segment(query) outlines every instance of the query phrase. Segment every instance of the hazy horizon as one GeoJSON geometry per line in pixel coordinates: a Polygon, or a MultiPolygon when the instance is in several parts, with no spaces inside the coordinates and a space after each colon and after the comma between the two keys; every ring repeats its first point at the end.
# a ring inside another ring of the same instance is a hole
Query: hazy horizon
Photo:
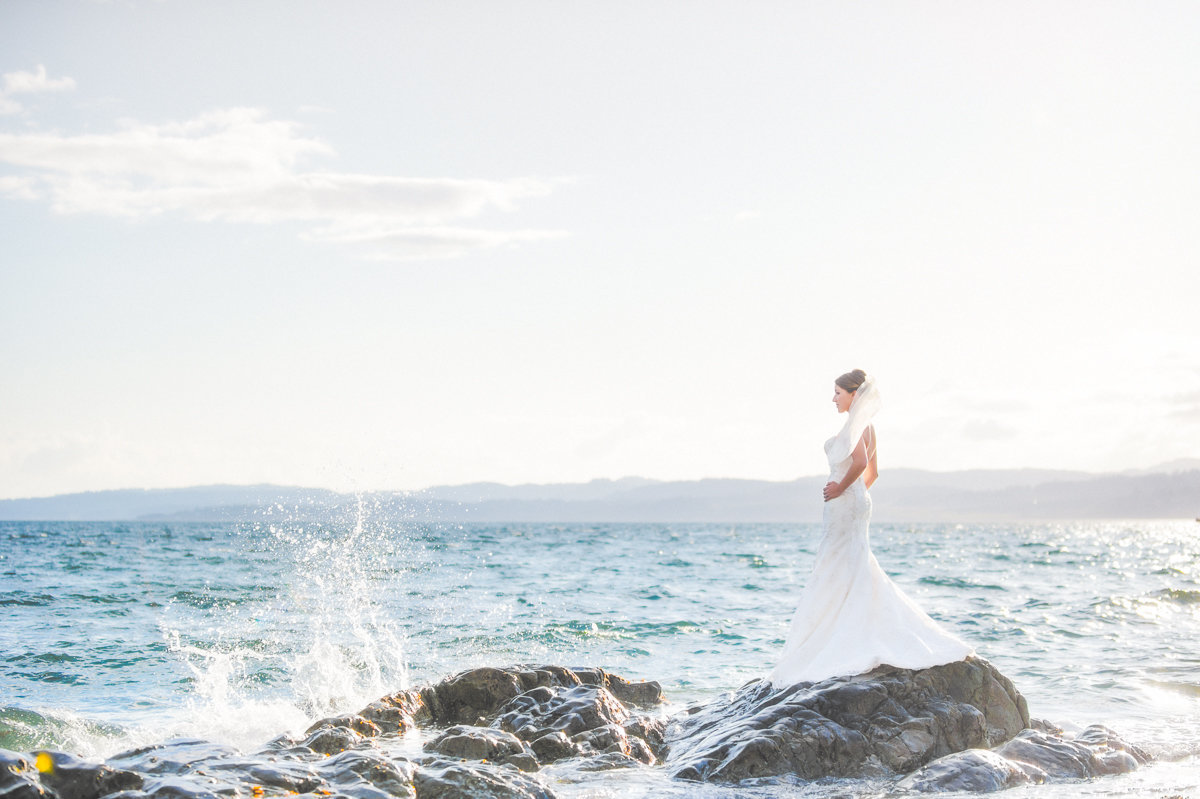
{"type": "MultiPolygon", "coordinates": [[[[713,475],[683,480],[674,480],[635,475],[626,475],[618,477],[598,477],[577,481],[557,481],[533,483],[510,483],[494,480],[481,480],[450,484],[434,484],[412,489],[376,488],[362,490],[366,493],[418,494],[439,489],[449,489],[480,485],[492,485],[506,488],[574,486],[601,483],[643,482],[652,484],[715,481],[778,482],[795,482],[820,478],[824,474],[814,473],[773,480],[727,475],[713,475]]],[[[1179,472],[1200,470],[1200,459],[1180,459],[1145,468],[1113,471],[1059,470],[1030,467],[998,470],[984,469],[932,470],[907,467],[892,467],[889,472],[916,472],[947,476],[976,472],[1035,473],[1055,473],[1096,477],[1179,472]]],[[[252,488],[261,487],[349,493],[327,485],[280,484],[263,482],[241,483],[219,481],[212,483],[165,486],[126,486],[102,489],[87,489],[40,496],[0,496],[0,500],[19,500],[48,499],[61,496],[110,492],[169,491],[216,488],[252,488]]]]}
{"type": "Polygon", "coordinates": [[[841,426],[830,400],[834,377],[855,367],[877,375],[886,404],[878,420],[881,466],[945,471],[1026,467],[1111,473],[1200,455],[1200,226],[1195,179],[1200,108],[1190,100],[1200,68],[1197,3],[818,4],[667,2],[622,6],[541,3],[219,2],[48,0],[0,4],[0,495],[29,497],[118,488],[263,483],[397,491],[492,480],[507,484],[583,482],[597,475],[648,474],[670,482],[721,474],[771,481],[824,472],[823,442],[841,426]]]}

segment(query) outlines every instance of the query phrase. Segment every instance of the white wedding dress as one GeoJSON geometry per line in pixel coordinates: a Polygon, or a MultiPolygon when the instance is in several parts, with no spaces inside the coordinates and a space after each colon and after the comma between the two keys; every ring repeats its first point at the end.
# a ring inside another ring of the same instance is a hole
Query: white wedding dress
{"type": "MultiPolygon", "coordinates": [[[[780,660],[767,678],[776,687],[864,673],[884,664],[917,670],[960,660],[974,653],[971,647],[940,627],[885,574],[869,548],[868,531],[872,502],[861,477],[840,496],[824,504],[823,533],[810,578],[802,592],[780,660]]],[[[825,445],[831,468],[830,481],[840,481],[851,465],[850,453],[858,443],[879,406],[879,396],[870,379],[856,393],[845,428],[825,445]]]]}

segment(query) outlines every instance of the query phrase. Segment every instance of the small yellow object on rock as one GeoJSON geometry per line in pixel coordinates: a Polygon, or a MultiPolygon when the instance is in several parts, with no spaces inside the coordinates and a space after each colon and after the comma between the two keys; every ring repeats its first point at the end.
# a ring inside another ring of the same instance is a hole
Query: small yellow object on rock
{"type": "Polygon", "coordinates": [[[47,752],[38,752],[35,758],[35,766],[38,772],[42,774],[46,774],[53,773],[54,769],[54,761],[52,755],[47,752]]]}

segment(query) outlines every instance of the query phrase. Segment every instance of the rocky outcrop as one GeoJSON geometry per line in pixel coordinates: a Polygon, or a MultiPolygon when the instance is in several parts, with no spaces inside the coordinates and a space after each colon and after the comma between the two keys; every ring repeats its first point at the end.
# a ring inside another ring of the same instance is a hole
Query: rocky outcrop
{"type": "Polygon", "coordinates": [[[728,781],[793,774],[809,780],[827,776],[860,777],[908,773],[939,757],[967,749],[994,747],[1013,737],[1030,724],[1026,702],[1008,679],[983,659],[971,659],[919,671],[883,667],[862,676],[835,678],[814,684],[804,683],[779,690],[760,680],[746,685],[733,695],[688,712],[670,736],[672,774],[683,779],[728,781]]]}
{"type": "Polygon", "coordinates": [[[553,799],[554,793],[537,774],[543,764],[584,757],[592,769],[654,763],[663,743],[663,720],[643,710],[662,703],[662,688],[654,682],[631,682],[601,669],[541,666],[474,669],[422,688],[402,691],[382,698],[357,712],[319,720],[299,737],[282,736],[250,756],[226,746],[198,740],[174,740],[121,753],[103,764],[85,761],[63,752],[43,752],[25,755],[0,749],[0,799],[217,799],[221,797],[349,797],[367,799],[553,799]],[[417,726],[432,728],[420,756],[402,757],[386,754],[381,739],[410,732],[417,726]]]}
{"type": "Polygon", "coordinates": [[[687,780],[731,782],[777,778],[890,777],[910,791],[993,790],[1014,785],[1123,772],[1147,760],[1144,753],[1099,726],[1074,736],[1030,719],[1025,701],[1008,680],[984,660],[974,659],[918,671],[884,667],[868,674],[776,689],[760,681],[666,721],[661,715],[662,690],[656,682],[631,682],[603,670],[540,666],[472,669],[428,686],[387,695],[357,712],[320,720],[298,737],[281,736],[253,755],[200,740],[176,740],[123,753],[100,765],[52,751],[24,755],[0,750],[0,799],[265,799],[288,796],[374,799],[555,799],[547,775],[664,765],[657,773],[687,780]],[[416,728],[423,728],[421,751],[395,755],[397,744],[416,728]]]}

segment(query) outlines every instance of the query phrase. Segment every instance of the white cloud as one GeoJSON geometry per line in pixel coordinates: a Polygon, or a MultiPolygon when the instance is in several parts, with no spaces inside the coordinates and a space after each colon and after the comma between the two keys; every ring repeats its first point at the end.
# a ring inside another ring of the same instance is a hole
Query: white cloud
{"type": "Polygon", "coordinates": [[[19,71],[3,74],[3,86],[0,90],[0,115],[20,113],[23,109],[20,103],[12,99],[10,95],[72,90],[77,86],[71,77],[49,78],[44,65],[38,65],[36,72],[19,71]]]}
{"type": "Polygon", "coordinates": [[[454,221],[476,217],[487,210],[514,211],[519,200],[549,194],[553,183],[528,177],[504,181],[442,178],[421,178],[299,170],[302,159],[335,154],[327,144],[301,135],[297,123],[270,119],[256,109],[236,108],[212,112],[188,121],[159,125],[125,122],[118,131],[106,134],[65,135],[53,133],[0,134],[0,161],[29,171],[28,175],[0,178],[0,194],[18,199],[44,198],[56,212],[140,218],[175,212],[200,221],[224,221],[263,224],[298,221],[316,224],[305,240],[369,245],[369,258],[447,257],[483,247],[562,235],[554,231],[482,230],[456,227],[454,221]]]}
{"type": "Polygon", "coordinates": [[[51,91],[73,90],[76,85],[74,79],[67,77],[53,79],[49,78],[44,65],[38,65],[36,72],[29,72],[21,71],[4,74],[4,94],[27,93],[35,93],[51,91]]]}
{"type": "Polygon", "coordinates": [[[453,227],[407,227],[399,229],[390,228],[385,224],[373,230],[371,225],[326,227],[305,235],[306,240],[357,244],[364,245],[369,258],[386,260],[412,258],[448,258],[457,257],[475,249],[487,249],[505,245],[556,238],[566,235],[561,231],[526,230],[508,231],[485,230],[453,227]]]}

